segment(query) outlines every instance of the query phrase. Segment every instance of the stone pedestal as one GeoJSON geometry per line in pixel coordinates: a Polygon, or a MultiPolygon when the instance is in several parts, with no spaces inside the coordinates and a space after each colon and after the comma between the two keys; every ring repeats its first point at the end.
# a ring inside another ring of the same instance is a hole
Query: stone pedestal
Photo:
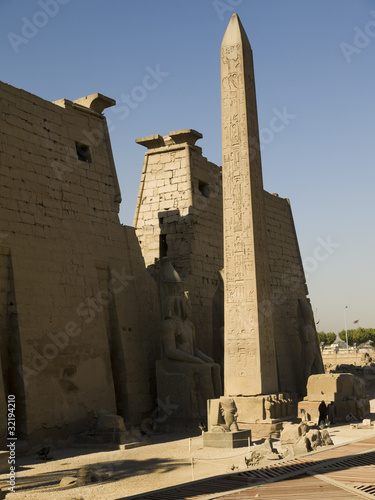
{"type": "Polygon", "coordinates": [[[230,448],[234,448],[245,447],[251,445],[251,430],[239,430],[241,431],[229,432],[205,432],[203,435],[203,443],[204,447],[230,448]]]}
{"type": "Polygon", "coordinates": [[[307,395],[305,400],[312,401],[318,401],[325,400],[326,402],[335,401],[333,402],[342,401],[345,399],[354,399],[356,396],[361,398],[366,397],[365,386],[365,382],[361,379],[349,373],[331,373],[325,374],[313,375],[309,377],[307,385],[307,395]]]}
{"type": "Polygon", "coordinates": [[[262,422],[271,423],[290,419],[295,416],[294,402],[290,395],[282,394],[273,394],[257,396],[239,397],[233,397],[239,414],[237,419],[239,423],[258,423],[262,422]]]}
{"type": "MultiPolygon", "coordinates": [[[[294,402],[290,395],[284,394],[272,394],[263,396],[235,397],[231,398],[234,402],[236,410],[236,421],[241,430],[251,431],[252,439],[271,438],[278,438],[285,422],[289,422],[295,418],[294,402]]],[[[224,421],[221,417],[219,409],[221,401],[229,398],[222,397],[222,398],[208,401],[208,428],[209,430],[218,425],[223,425],[224,421]]]]}
{"type": "Polygon", "coordinates": [[[181,373],[173,373],[166,370],[162,361],[156,361],[157,391],[159,403],[159,407],[167,407],[168,411],[163,414],[160,419],[161,423],[172,423],[176,427],[191,425],[194,421],[205,420],[207,413],[207,398],[204,391],[204,387],[201,386],[199,378],[193,372],[181,373]]]}
{"type": "Polygon", "coordinates": [[[120,444],[124,443],[126,439],[127,433],[123,420],[121,416],[108,413],[103,410],[99,412],[98,418],[94,420],[92,432],[94,437],[100,442],[105,443],[111,443],[120,444]]]}
{"type": "Polygon", "coordinates": [[[87,433],[80,434],[74,437],[74,444],[95,445],[114,445],[123,446],[130,443],[140,443],[142,439],[141,433],[137,430],[127,431],[122,416],[111,414],[103,410],[99,410],[97,417],[94,418],[87,433]]]}
{"type": "Polygon", "coordinates": [[[244,430],[251,430],[252,439],[255,440],[272,438],[274,439],[278,439],[285,425],[291,421],[290,419],[283,420],[261,421],[245,424],[241,423],[241,428],[244,430]]]}

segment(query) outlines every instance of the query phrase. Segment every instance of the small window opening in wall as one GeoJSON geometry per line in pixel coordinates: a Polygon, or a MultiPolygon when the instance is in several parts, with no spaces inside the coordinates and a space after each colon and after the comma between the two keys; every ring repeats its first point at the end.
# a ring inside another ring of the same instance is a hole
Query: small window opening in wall
{"type": "Polygon", "coordinates": [[[208,198],[210,194],[209,184],[202,181],[199,181],[199,185],[198,186],[200,191],[202,195],[208,198]]]}
{"type": "Polygon", "coordinates": [[[91,163],[92,161],[91,154],[89,146],[76,142],[76,147],[77,155],[79,160],[91,163]]]}
{"type": "Polygon", "coordinates": [[[159,238],[159,247],[160,259],[167,256],[168,250],[168,246],[166,238],[168,236],[165,234],[161,234],[159,238]]]}

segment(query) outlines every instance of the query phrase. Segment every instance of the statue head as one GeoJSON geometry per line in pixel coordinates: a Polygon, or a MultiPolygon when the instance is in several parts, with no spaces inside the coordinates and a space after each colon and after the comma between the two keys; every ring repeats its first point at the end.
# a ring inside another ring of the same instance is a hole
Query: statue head
{"type": "Polygon", "coordinates": [[[169,296],[167,300],[166,317],[167,318],[180,317],[183,321],[189,317],[191,310],[191,305],[189,296],[189,292],[186,291],[182,294],[169,296]]]}
{"type": "Polygon", "coordinates": [[[233,424],[237,422],[237,408],[235,403],[234,400],[230,399],[221,399],[220,402],[220,412],[224,419],[226,426],[229,430],[232,425],[233,424]]]}

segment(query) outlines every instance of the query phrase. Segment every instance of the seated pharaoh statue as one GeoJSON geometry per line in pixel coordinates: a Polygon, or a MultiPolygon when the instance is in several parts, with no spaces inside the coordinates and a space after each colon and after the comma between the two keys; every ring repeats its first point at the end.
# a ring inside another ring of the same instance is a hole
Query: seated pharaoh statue
{"type": "Polygon", "coordinates": [[[200,385],[204,387],[204,391],[207,395],[207,399],[218,397],[221,395],[221,389],[220,366],[215,363],[213,359],[206,355],[196,347],[194,324],[189,319],[189,314],[191,306],[187,291],[183,295],[169,297],[169,304],[167,316],[162,323],[161,327],[162,357],[163,366],[167,371],[177,373],[191,372],[198,376],[200,385]]]}
{"type": "MultiPolygon", "coordinates": [[[[164,286],[163,315],[160,332],[161,337],[162,359],[156,362],[157,385],[158,397],[163,402],[167,399],[173,404],[178,406],[171,416],[171,420],[198,418],[204,418],[207,412],[207,400],[220,397],[222,393],[220,370],[220,366],[211,358],[198,349],[196,343],[194,323],[189,319],[191,308],[188,292],[182,292],[181,286],[173,288],[171,280],[168,287],[164,286]],[[164,293],[168,289],[168,296],[164,293]]],[[[163,262],[163,268],[171,267],[170,263],[163,262]]],[[[170,271],[168,276],[177,275],[175,269],[173,275],[170,271]]]]}

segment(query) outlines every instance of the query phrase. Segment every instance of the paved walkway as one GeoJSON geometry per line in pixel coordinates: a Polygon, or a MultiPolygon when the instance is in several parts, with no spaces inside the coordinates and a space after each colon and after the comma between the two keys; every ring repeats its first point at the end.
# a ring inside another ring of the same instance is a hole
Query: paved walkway
{"type": "Polygon", "coordinates": [[[372,433],[372,437],[347,444],[327,448],[293,460],[284,461],[268,467],[220,476],[179,486],[119,499],[160,500],[207,500],[211,499],[240,500],[253,498],[279,500],[298,499],[302,500],[317,499],[321,500],[325,498],[343,500],[361,498],[375,499],[375,437],[372,433]]]}

